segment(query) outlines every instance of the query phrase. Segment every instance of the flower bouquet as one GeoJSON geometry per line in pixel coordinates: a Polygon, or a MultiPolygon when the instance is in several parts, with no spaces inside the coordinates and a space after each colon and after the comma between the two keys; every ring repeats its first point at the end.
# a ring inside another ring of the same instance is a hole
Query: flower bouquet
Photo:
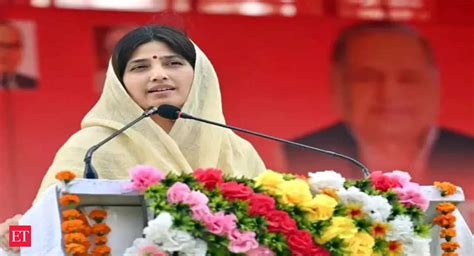
{"type": "Polygon", "coordinates": [[[143,191],[149,208],[153,212],[154,218],[143,231],[144,236],[135,240],[132,246],[126,250],[125,255],[390,255],[429,255],[430,225],[423,222],[423,212],[429,203],[422,193],[419,185],[410,181],[410,177],[406,172],[394,171],[390,173],[374,172],[367,178],[358,180],[346,180],[339,174],[333,171],[310,173],[308,178],[268,170],[253,179],[232,177],[223,174],[220,170],[211,168],[195,170],[192,174],[166,174],[147,166],[138,166],[130,170],[132,181],[128,186],[132,189],[143,191]]]}

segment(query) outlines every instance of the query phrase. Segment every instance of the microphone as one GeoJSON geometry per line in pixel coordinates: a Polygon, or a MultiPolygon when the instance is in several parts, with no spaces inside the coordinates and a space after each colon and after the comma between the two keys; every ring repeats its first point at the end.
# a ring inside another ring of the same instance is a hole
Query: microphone
{"type": "Polygon", "coordinates": [[[325,154],[346,160],[354,164],[359,167],[362,171],[365,177],[369,176],[369,171],[367,167],[357,160],[348,156],[335,152],[323,149],[318,148],[295,142],[256,132],[244,129],[207,120],[199,118],[183,112],[177,107],[168,104],[164,104],[159,107],[157,112],[161,117],[173,120],[179,119],[179,118],[195,120],[209,124],[218,126],[238,131],[256,136],[280,142],[286,144],[307,149],[325,154]]]}
{"type": "Polygon", "coordinates": [[[92,157],[93,153],[103,145],[123,132],[138,122],[145,118],[157,113],[159,108],[155,107],[151,107],[142,114],[141,116],[129,123],[119,130],[115,131],[114,133],[90,148],[87,151],[84,158],[85,166],[83,177],[87,179],[96,179],[98,178],[98,174],[92,164],[92,157]]]}

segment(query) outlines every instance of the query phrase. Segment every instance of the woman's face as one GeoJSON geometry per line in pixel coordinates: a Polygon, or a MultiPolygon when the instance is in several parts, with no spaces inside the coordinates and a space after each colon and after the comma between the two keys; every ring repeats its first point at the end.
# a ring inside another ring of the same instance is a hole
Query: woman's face
{"type": "Polygon", "coordinates": [[[170,104],[181,108],[184,104],[190,91],[194,75],[194,71],[191,65],[181,56],[172,51],[165,43],[153,41],[139,46],[133,53],[125,68],[123,79],[124,85],[132,99],[143,109],[164,104],[170,104]]]}

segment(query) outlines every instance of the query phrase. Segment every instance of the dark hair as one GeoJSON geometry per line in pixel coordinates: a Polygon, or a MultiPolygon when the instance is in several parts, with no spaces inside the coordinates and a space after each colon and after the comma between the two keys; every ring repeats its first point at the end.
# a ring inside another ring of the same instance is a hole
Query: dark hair
{"type": "Polygon", "coordinates": [[[418,33],[415,29],[410,26],[406,24],[396,22],[386,21],[369,21],[355,24],[345,29],[341,32],[336,40],[332,50],[332,54],[331,58],[333,64],[338,65],[343,64],[345,60],[347,53],[348,44],[352,38],[364,33],[369,32],[377,32],[381,31],[402,33],[415,39],[419,42],[423,49],[426,55],[428,61],[434,68],[436,65],[433,52],[427,40],[418,33]]]}
{"type": "Polygon", "coordinates": [[[123,85],[123,77],[126,65],[135,50],[143,44],[154,41],[164,42],[170,49],[184,58],[194,67],[195,66],[196,54],[194,46],[185,33],[169,26],[157,25],[146,25],[133,30],[128,33],[122,38],[119,40],[114,49],[112,57],[112,63],[115,73],[123,85]]]}

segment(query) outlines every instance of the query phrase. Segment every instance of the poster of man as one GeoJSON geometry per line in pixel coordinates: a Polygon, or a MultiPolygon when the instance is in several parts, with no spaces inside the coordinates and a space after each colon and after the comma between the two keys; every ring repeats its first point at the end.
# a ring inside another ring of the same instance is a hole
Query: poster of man
{"type": "Polygon", "coordinates": [[[36,53],[36,46],[35,25],[32,21],[9,20],[0,20],[0,89],[35,89],[37,86],[37,80],[38,76],[37,72],[36,53]]]}

